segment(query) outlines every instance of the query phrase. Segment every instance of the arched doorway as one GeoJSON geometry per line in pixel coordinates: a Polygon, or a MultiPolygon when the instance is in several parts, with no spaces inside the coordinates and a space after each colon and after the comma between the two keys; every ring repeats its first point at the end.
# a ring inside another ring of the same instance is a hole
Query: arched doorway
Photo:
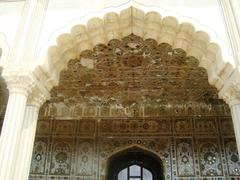
{"type": "Polygon", "coordinates": [[[138,147],[132,147],[118,153],[109,158],[108,163],[106,180],[164,180],[164,171],[162,162],[160,158],[156,155],[150,152],[138,147]]]}

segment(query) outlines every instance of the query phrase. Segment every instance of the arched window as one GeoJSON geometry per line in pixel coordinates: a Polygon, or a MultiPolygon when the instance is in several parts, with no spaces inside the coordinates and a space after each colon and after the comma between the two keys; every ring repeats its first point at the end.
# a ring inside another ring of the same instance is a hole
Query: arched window
{"type": "Polygon", "coordinates": [[[162,163],[161,159],[159,157],[152,153],[144,150],[138,147],[133,147],[116,154],[109,158],[108,163],[107,176],[106,180],[164,180],[164,175],[162,163]]]}
{"type": "Polygon", "coordinates": [[[141,166],[137,165],[132,165],[122,170],[118,173],[118,180],[153,180],[153,176],[151,172],[147,169],[141,166]]]}

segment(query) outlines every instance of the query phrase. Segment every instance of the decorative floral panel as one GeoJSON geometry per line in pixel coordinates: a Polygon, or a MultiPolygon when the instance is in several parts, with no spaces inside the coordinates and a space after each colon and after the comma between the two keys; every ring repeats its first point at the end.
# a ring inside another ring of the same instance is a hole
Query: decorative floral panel
{"type": "Polygon", "coordinates": [[[225,138],[224,140],[225,150],[228,166],[229,167],[228,170],[229,175],[233,176],[237,175],[238,177],[240,174],[240,163],[239,156],[237,151],[236,142],[235,138],[225,138]]]}
{"type": "MultiPolygon", "coordinates": [[[[199,155],[198,155],[200,166],[200,171],[202,176],[223,176],[222,161],[220,154],[219,143],[219,139],[211,138],[199,138],[198,141],[199,155]]],[[[205,126],[208,126],[208,122],[207,125],[205,126]]]]}
{"type": "Polygon", "coordinates": [[[73,149],[71,139],[61,138],[55,138],[52,143],[51,159],[50,166],[50,174],[53,175],[70,175],[72,162],[72,157],[73,149]]]}
{"type": "Polygon", "coordinates": [[[175,141],[176,152],[177,162],[178,176],[180,177],[184,177],[195,176],[195,167],[193,153],[193,140],[190,138],[176,138],[175,141]]]}
{"type": "Polygon", "coordinates": [[[94,167],[94,159],[95,153],[94,144],[94,140],[90,139],[77,139],[77,143],[76,162],[76,174],[79,176],[89,176],[93,175],[94,167]]]}
{"type": "Polygon", "coordinates": [[[223,133],[221,131],[223,123],[232,126],[231,117],[204,116],[200,117],[188,116],[184,117],[167,116],[155,118],[97,118],[58,120],[52,118],[39,120],[38,128],[46,129],[46,125],[50,123],[47,131],[42,130],[38,130],[36,136],[29,179],[34,180],[47,179],[104,180],[106,175],[108,159],[114,154],[131,147],[136,146],[155,154],[162,160],[166,180],[211,180],[211,178],[216,178],[220,180],[235,179],[240,178],[240,164],[233,132],[223,133]],[[210,129],[215,132],[209,133],[210,129]],[[52,132],[51,134],[46,132],[52,132]]]}
{"type": "Polygon", "coordinates": [[[39,174],[44,175],[46,167],[47,167],[47,160],[48,146],[48,142],[50,140],[46,137],[36,137],[35,139],[34,150],[32,156],[32,160],[31,169],[30,173],[33,174],[39,174]]]}

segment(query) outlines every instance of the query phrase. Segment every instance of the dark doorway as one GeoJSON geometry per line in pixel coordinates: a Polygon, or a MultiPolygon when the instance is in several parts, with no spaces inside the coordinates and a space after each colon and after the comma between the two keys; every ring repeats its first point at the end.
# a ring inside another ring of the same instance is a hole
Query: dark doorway
{"type": "Polygon", "coordinates": [[[108,162],[107,178],[105,179],[110,180],[165,180],[164,175],[162,162],[160,158],[156,155],[150,152],[144,150],[138,147],[133,147],[116,154],[111,157],[108,162]]]}

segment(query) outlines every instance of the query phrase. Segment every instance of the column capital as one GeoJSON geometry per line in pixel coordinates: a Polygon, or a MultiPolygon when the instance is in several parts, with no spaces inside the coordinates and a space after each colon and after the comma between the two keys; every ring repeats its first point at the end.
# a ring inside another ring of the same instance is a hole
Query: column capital
{"type": "Polygon", "coordinates": [[[224,84],[223,88],[219,91],[219,98],[223,99],[225,102],[231,106],[239,104],[240,106],[240,66],[238,67],[237,67],[230,77],[224,84]]]}
{"type": "Polygon", "coordinates": [[[8,89],[10,93],[21,93],[26,95],[27,96],[33,89],[33,88],[36,84],[36,80],[32,72],[28,70],[19,68],[18,69],[10,68],[4,68],[2,74],[2,76],[6,82],[7,86],[8,89]]]}
{"type": "Polygon", "coordinates": [[[47,81],[43,81],[44,77],[42,74],[36,73],[36,69],[34,71],[29,68],[15,67],[17,68],[9,67],[3,69],[2,75],[5,81],[6,81],[7,87],[10,93],[13,92],[17,93],[21,93],[27,96],[28,96],[28,105],[41,106],[44,101],[50,98],[50,96],[49,92],[53,86],[49,86],[47,81]]]}

